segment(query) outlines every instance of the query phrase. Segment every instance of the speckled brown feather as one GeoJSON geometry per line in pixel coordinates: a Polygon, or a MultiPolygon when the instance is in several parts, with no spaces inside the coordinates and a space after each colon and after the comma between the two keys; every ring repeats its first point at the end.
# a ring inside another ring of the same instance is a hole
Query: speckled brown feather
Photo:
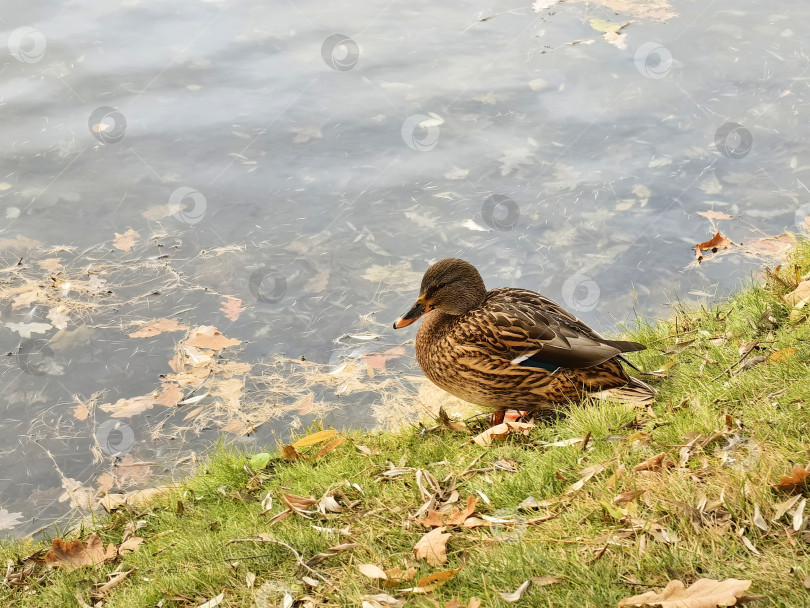
{"type": "MultiPolygon", "coordinates": [[[[535,292],[513,288],[502,288],[487,292],[483,303],[462,314],[448,314],[436,307],[423,317],[416,339],[416,358],[425,375],[438,386],[467,401],[495,409],[550,410],[581,400],[585,394],[620,387],[630,387],[643,397],[652,397],[654,389],[627,375],[621,364],[620,353],[644,348],[637,343],[606,340],[554,302],[535,292]],[[520,363],[530,358],[544,367],[528,366],[520,363]]],[[[432,287],[423,283],[423,291],[432,287]]]]}

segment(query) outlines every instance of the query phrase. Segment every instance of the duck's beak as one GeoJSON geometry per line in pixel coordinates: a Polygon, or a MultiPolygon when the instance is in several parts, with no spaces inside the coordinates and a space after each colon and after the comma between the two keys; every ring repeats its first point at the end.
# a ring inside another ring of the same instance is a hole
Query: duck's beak
{"type": "Polygon", "coordinates": [[[419,297],[413,307],[404,315],[396,320],[392,326],[396,329],[405,327],[413,323],[426,313],[431,309],[429,305],[425,303],[424,296],[419,296],[419,297]]]}

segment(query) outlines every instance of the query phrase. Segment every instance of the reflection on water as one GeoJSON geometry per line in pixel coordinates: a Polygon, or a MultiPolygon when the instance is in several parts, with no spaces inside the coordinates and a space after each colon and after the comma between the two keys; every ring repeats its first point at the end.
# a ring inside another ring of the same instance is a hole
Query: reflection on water
{"type": "Polygon", "coordinates": [[[636,313],[657,317],[673,297],[701,301],[728,293],[760,263],[740,254],[689,268],[694,244],[710,238],[714,223],[736,243],[800,228],[808,214],[808,50],[796,24],[810,16],[809,5],[795,0],[772,10],[723,0],[710,4],[674,1],[675,17],[622,15],[593,4],[543,2],[540,12],[472,2],[440,7],[429,3],[340,5],[316,2],[133,2],[121,4],[38,2],[14,7],[0,85],[4,174],[0,176],[1,322],[2,386],[0,510],[1,526],[24,535],[108,485],[116,491],[171,476],[181,459],[203,451],[235,417],[257,429],[239,440],[265,442],[320,413],[335,425],[374,425],[379,392],[342,389],[337,380],[312,396],[278,388],[279,361],[303,358],[348,376],[382,384],[414,369],[406,334],[394,335],[389,323],[411,304],[422,272],[435,259],[456,255],[476,263],[490,286],[513,285],[542,291],[606,330],[636,313]],[[147,320],[171,318],[189,329],[212,326],[240,345],[217,352],[210,365],[263,362],[265,379],[232,384],[177,384],[183,405],[155,405],[117,419],[113,406],[137,408],[165,389],[166,377],[202,368],[176,360],[186,333],[166,332],[147,338],[130,338],[147,320]],[[220,408],[204,425],[193,411],[220,408]],[[734,219],[709,219],[696,214],[712,209],[734,219]],[[267,407],[290,406],[273,419],[267,407]]]}

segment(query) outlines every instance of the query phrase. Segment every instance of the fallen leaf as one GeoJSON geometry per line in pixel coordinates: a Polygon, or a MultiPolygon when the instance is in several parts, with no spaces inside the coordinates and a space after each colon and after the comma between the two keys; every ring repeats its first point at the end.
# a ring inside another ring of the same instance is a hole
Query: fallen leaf
{"type": "MultiPolygon", "coordinates": [[[[446,545],[451,535],[445,532],[446,527],[438,527],[424,535],[415,545],[413,551],[416,559],[424,559],[431,565],[436,567],[447,562],[446,549],[446,545]]],[[[422,587],[420,583],[416,585],[422,587]]]]}
{"type": "Polygon", "coordinates": [[[447,526],[460,526],[470,517],[475,510],[477,502],[476,498],[469,495],[466,507],[462,512],[454,508],[447,519],[447,526]]]}
{"type": "Polygon", "coordinates": [[[347,439],[345,436],[338,436],[324,446],[316,453],[315,458],[317,460],[330,453],[335,449],[347,439]]]}
{"type": "Polygon", "coordinates": [[[477,444],[483,446],[490,445],[493,441],[506,438],[512,431],[522,432],[526,434],[536,426],[533,422],[504,422],[488,429],[473,438],[472,441],[477,444]]]}
{"type": "Polygon", "coordinates": [[[174,407],[183,399],[184,394],[181,388],[176,384],[172,382],[164,380],[161,385],[161,390],[157,398],[154,400],[156,404],[162,405],[166,407],[174,407]]]}
{"type": "Polygon", "coordinates": [[[732,220],[733,216],[725,213],[713,210],[702,212],[698,212],[699,216],[712,220],[732,220]]]}
{"type": "Polygon", "coordinates": [[[779,350],[773,353],[767,357],[766,361],[769,363],[773,363],[778,362],[791,357],[797,353],[797,349],[792,347],[788,347],[779,350]]]}
{"type": "Polygon", "coordinates": [[[310,497],[304,497],[286,493],[282,493],[281,496],[282,501],[292,510],[301,515],[308,516],[314,512],[308,511],[308,508],[318,503],[317,499],[310,497]]]}
{"type": "Polygon", "coordinates": [[[293,443],[292,446],[298,449],[318,444],[331,439],[338,434],[338,431],[330,429],[317,432],[307,436],[293,443]]]}
{"type": "Polygon", "coordinates": [[[23,517],[22,512],[12,513],[3,508],[4,509],[0,509],[0,530],[8,530],[12,529],[21,523],[21,518],[23,517]]]}
{"type": "Polygon", "coordinates": [[[242,312],[247,309],[242,304],[242,300],[237,298],[226,297],[219,310],[224,313],[226,318],[232,321],[237,321],[242,312]]]}
{"type": "Polygon", "coordinates": [[[102,539],[94,533],[85,544],[82,540],[66,541],[58,538],[52,540],[51,548],[45,556],[45,563],[52,567],[60,567],[68,571],[87,566],[98,566],[117,557],[117,548],[111,543],[105,550],[102,539]]]}
{"type": "Polygon", "coordinates": [[[658,472],[664,469],[672,467],[676,465],[666,452],[661,452],[639,464],[632,469],[637,472],[644,471],[658,472]]]}
{"type": "Polygon", "coordinates": [[[622,493],[616,496],[612,501],[614,505],[617,505],[630,502],[634,500],[643,494],[646,491],[642,489],[643,490],[630,490],[622,493]]]}
{"type": "Polygon", "coordinates": [[[544,575],[537,577],[533,577],[531,580],[533,585],[538,586],[544,586],[561,583],[565,580],[561,577],[553,575],[544,575]]]}
{"type": "Polygon", "coordinates": [[[139,234],[130,227],[124,234],[115,233],[115,238],[113,244],[115,248],[128,253],[134,246],[139,238],[139,234]]]}
{"type": "Polygon", "coordinates": [[[400,589],[398,593],[429,593],[444,584],[458,573],[462,569],[459,567],[453,570],[438,572],[419,579],[416,587],[404,589],[400,589]]]}
{"type": "Polygon", "coordinates": [[[208,349],[217,351],[222,349],[240,344],[240,340],[227,338],[212,326],[201,326],[191,330],[191,337],[186,341],[186,345],[204,349],[208,349]]]}
{"type": "Polygon", "coordinates": [[[621,600],[618,607],[658,605],[664,608],[715,608],[719,606],[734,606],[752,584],[750,580],[727,579],[723,581],[719,581],[712,579],[700,579],[687,588],[680,580],[671,580],[661,592],[649,591],[645,593],[621,600]]]}
{"type": "Polygon", "coordinates": [[[700,262],[704,257],[703,253],[706,251],[710,251],[715,254],[718,250],[730,248],[734,245],[730,240],[719,232],[716,232],[710,240],[702,243],[696,244],[695,248],[697,261],[700,262]]]}
{"type": "Polygon", "coordinates": [[[806,302],[810,297],[810,280],[802,280],[799,284],[793,291],[785,295],[783,299],[789,306],[798,307],[802,302],[806,302]]]}
{"type": "Polygon", "coordinates": [[[148,338],[166,332],[183,331],[188,330],[188,326],[180,324],[177,319],[167,319],[163,318],[154,320],[148,323],[138,330],[128,335],[132,338],[148,338]]]}
{"type": "Polygon", "coordinates": [[[139,414],[147,410],[152,408],[155,402],[154,398],[151,394],[127,399],[123,398],[118,400],[115,404],[104,404],[99,406],[102,411],[109,412],[112,418],[128,418],[139,414]]]}
{"type": "Polygon", "coordinates": [[[779,483],[771,486],[773,489],[784,492],[792,493],[801,488],[805,487],[807,483],[807,479],[810,474],[810,465],[806,468],[796,464],[793,469],[790,475],[782,476],[781,475],[779,483]]]}
{"type": "Polygon", "coordinates": [[[361,564],[357,566],[359,572],[365,576],[369,578],[374,579],[387,580],[388,577],[384,570],[377,566],[373,564],[361,564]]]}
{"type": "Polygon", "coordinates": [[[526,580],[513,592],[508,593],[504,592],[498,592],[498,595],[505,601],[510,603],[514,603],[520,600],[524,592],[527,590],[531,583],[531,580],[526,580]]]}
{"type": "Polygon", "coordinates": [[[361,596],[361,601],[363,599],[362,608],[377,608],[381,606],[392,606],[395,608],[402,608],[405,604],[405,600],[398,599],[388,594],[381,593],[379,594],[370,594],[361,596]]]}

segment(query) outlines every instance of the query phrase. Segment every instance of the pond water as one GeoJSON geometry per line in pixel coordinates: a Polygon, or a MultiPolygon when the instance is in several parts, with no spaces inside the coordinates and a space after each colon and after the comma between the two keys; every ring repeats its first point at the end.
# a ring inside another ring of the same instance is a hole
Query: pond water
{"type": "Polygon", "coordinates": [[[719,229],[737,244],[800,229],[810,211],[809,55],[802,24],[810,17],[810,4],[796,0],[772,6],[728,0],[655,2],[541,2],[547,8],[472,1],[440,5],[416,2],[167,2],[128,0],[120,3],[40,1],[10,6],[2,35],[9,42],[0,80],[3,173],[0,178],[0,352],[7,353],[0,369],[0,531],[26,535],[98,497],[98,488],[119,491],[160,482],[178,474],[220,436],[251,446],[281,440],[317,416],[336,426],[375,426],[379,392],[362,390],[360,375],[382,391],[398,372],[415,379],[410,329],[393,332],[390,322],[411,306],[422,272],[436,259],[457,255],[476,264],[490,287],[510,285],[541,291],[601,330],[612,331],[638,314],[658,318],[672,301],[709,302],[730,292],[761,266],[768,244],[694,265],[694,246],[719,229]],[[188,362],[183,330],[131,338],[148,320],[175,319],[182,328],[212,326],[239,345],[219,352],[216,365],[246,364],[254,373],[188,362]],[[311,397],[294,361],[303,357],[340,381],[311,397]],[[168,390],[163,405],[147,396],[168,390]],[[362,369],[341,378],[359,360],[362,369]]]}

